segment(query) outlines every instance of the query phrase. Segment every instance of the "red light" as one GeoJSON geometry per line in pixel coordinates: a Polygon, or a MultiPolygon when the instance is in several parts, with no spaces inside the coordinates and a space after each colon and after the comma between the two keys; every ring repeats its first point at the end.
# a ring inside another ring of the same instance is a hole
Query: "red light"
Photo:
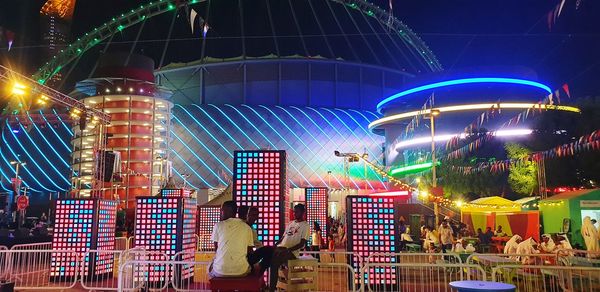
{"type": "Polygon", "coordinates": [[[369,196],[376,197],[407,197],[409,196],[409,192],[407,191],[390,191],[392,192],[387,192],[375,193],[369,194],[369,196]]]}

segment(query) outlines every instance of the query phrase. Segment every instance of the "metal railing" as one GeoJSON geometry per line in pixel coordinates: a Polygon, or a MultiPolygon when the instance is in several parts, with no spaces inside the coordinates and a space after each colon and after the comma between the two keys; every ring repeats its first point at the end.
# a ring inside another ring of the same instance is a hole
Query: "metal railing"
{"type": "Polygon", "coordinates": [[[4,266],[0,267],[6,272],[4,279],[15,283],[15,289],[24,290],[57,290],[73,288],[77,282],[77,277],[80,265],[80,258],[78,253],[74,251],[33,250],[32,250],[1,250],[0,253],[5,260],[4,266]],[[72,272],[62,270],[56,264],[56,260],[64,263],[68,262],[72,272]]]}
{"type": "Polygon", "coordinates": [[[118,284],[117,277],[118,266],[120,262],[121,256],[125,251],[117,250],[90,250],[83,255],[80,265],[79,278],[82,289],[93,291],[97,290],[104,291],[118,291],[118,284]],[[92,270],[85,263],[86,261],[90,261],[95,264],[92,270]]]}
{"type": "Polygon", "coordinates": [[[582,267],[550,266],[532,265],[501,265],[493,268],[492,273],[492,281],[508,283],[515,285],[518,291],[546,291],[550,292],[567,291],[600,291],[600,268],[582,267]]]}
{"type": "Polygon", "coordinates": [[[559,261],[561,265],[570,266],[598,267],[600,267],[600,252],[596,252],[583,250],[568,250],[562,249],[558,251],[559,261]]]}
{"type": "Polygon", "coordinates": [[[11,250],[52,250],[52,242],[42,242],[40,243],[20,244],[14,245],[9,249],[11,250]]]}
{"type": "Polygon", "coordinates": [[[118,250],[123,251],[129,249],[129,241],[127,237],[116,237],[115,240],[115,250],[118,250]]]}
{"type": "Polygon", "coordinates": [[[480,266],[457,263],[432,264],[426,263],[378,263],[368,262],[361,268],[360,287],[361,291],[452,291],[449,283],[453,281],[472,280],[486,280],[486,273],[480,266]]]}
{"type": "Polygon", "coordinates": [[[455,253],[414,253],[400,252],[398,253],[374,253],[369,255],[366,260],[367,263],[388,263],[392,262],[401,263],[417,263],[440,264],[450,263],[454,264],[458,264],[463,263],[459,255],[455,253]]]}

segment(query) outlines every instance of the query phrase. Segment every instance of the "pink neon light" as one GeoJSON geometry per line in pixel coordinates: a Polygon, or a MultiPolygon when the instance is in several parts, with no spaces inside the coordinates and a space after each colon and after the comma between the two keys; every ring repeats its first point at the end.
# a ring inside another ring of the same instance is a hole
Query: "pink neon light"
{"type": "Polygon", "coordinates": [[[409,192],[407,191],[390,191],[392,192],[387,192],[375,193],[369,194],[369,196],[376,197],[405,197],[409,196],[409,192]]]}

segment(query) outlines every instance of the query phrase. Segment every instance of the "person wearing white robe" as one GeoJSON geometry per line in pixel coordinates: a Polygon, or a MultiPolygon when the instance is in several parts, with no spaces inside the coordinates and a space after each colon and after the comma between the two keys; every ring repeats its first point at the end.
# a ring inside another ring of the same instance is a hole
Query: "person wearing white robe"
{"type": "Polygon", "coordinates": [[[521,236],[517,235],[513,235],[509,241],[508,241],[504,247],[504,254],[515,254],[517,249],[518,244],[522,241],[522,240],[521,236]]]}
{"type": "Polygon", "coordinates": [[[542,237],[542,241],[540,244],[540,250],[546,253],[552,253],[556,251],[556,245],[553,240],[549,234],[543,234],[542,237]]]}
{"type": "Polygon", "coordinates": [[[556,246],[559,251],[560,256],[561,255],[565,255],[572,256],[574,255],[572,251],[573,249],[566,235],[567,234],[563,235],[559,235],[557,238],[558,243],[556,246]]]}
{"type": "Polygon", "coordinates": [[[583,220],[581,231],[586,247],[587,251],[592,253],[588,254],[589,257],[594,257],[600,254],[600,246],[598,240],[598,231],[592,222],[590,217],[586,216],[583,220]]]}
{"type": "Polygon", "coordinates": [[[536,254],[540,252],[534,248],[535,241],[531,237],[523,241],[518,244],[516,252],[519,256],[519,260],[520,260],[522,264],[534,264],[535,262],[535,258],[527,255],[529,255],[536,254]]]}

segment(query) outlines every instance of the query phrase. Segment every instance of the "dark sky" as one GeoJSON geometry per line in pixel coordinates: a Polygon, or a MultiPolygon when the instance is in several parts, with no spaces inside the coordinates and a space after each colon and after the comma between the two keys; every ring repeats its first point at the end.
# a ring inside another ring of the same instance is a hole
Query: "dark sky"
{"type": "MultiPolygon", "coordinates": [[[[547,14],[561,1],[555,0],[502,0],[467,1],[463,0],[393,0],[394,14],[417,33],[429,46],[446,69],[457,69],[482,66],[515,65],[530,67],[538,72],[539,79],[555,88],[567,82],[575,95],[600,95],[598,80],[600,76],[600,0],[566,0],[562,13],[550,31],[548,27],[547,14]],[[577,10],[576,2],[580,2],[577,10]]],[[[32,47],[39,46],[37,12],[44,1],[34,0],[0,0],[0,26],[16,31],[19,38],[11,58],[13,63],[19,63],[21,67],[35,68],[34,61],[36,54],[32,47]]],[[[79,0],[75,14],[73,34],[79,35],[100,24],[123,11],[139,5],[142,1],[120,0],[79,0]]],[[[381,7],[387,8],[388,0],[372,0],[381,7]]],[[[6,63],[5,57],[1,62],[6,63]]]]}

